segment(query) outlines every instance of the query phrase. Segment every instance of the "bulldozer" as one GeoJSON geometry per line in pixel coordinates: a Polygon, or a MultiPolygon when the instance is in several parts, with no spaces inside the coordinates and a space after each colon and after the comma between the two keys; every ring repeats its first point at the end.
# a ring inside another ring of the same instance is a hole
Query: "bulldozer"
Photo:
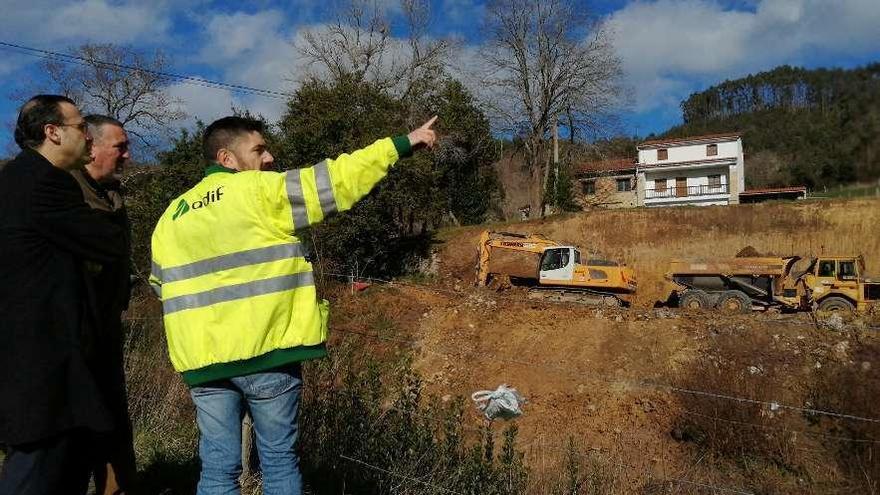
{"type": "Polygon", "coordinates": [[[476,273],[477,286],[487,286],[493,278],[506,277],[513,283],[526,286],[529,290],[529,297],[556,301],[611,306],[628,306],[637,288],[636,278],[633,269],[615,261],[600,259],[590,259],[582,263],[581,250],[574,246],[563,245],[540,234],[527,234],[487,231],[482,232],[479,240],[476,273]],[[509,262],[501,268],[495,260],[506,254],[509,262]],[[516,253],[521,256],[509,256],[516,253]]]}
{"type": "Polygon", "coordinates": [[[863,312],[880,305],[880,281],[874,281],[865,276],[865,265],[862,256],[825,256],[809,259],[806,269],[798,271],[794,267],[802,258],[795,256],[781,257],[743,257],[697,261],[671,261],[666,278],[674,285],[668,301],[676,301],[679,307],[694,309],[714,309],[735,312],[746,312],[776,308],[786,311],[863,312]]]}

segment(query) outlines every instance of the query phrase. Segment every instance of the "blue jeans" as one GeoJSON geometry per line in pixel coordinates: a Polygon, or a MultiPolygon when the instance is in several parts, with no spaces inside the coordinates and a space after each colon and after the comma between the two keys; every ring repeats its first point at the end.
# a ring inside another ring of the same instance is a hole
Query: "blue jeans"
{"type": "Polygon", "coordinates": [[[81,429],[64,432],[52,438],[28,444],[8,447],[7,456],[0,470],[0,495],[86,494],[88,486],[92,455],[90,449],[94,444],[94,433],[81,429]]]}
{"type": "Polygon", "coordinates": [[[256,435],[256,445],[262,470],[264,495],[301,495],[302,483],[296,446],[298,435],[298,411],[302,385],[301,368],[299,363],[269,371],[213,382],[191,388],[191,395],[197,409],[197,422],[200,433],[199,452],[202,466],[197,495],[224,495],[241,493],[238,479],[242,472],[241,445],[241,430],[242,420],[246,409],[250,411],[256,435]]]}

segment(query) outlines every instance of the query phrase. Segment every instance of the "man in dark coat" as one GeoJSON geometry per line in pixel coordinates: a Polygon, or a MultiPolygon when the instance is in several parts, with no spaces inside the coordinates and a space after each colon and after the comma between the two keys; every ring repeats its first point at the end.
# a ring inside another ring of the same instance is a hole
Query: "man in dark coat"
{"type": "Polygon", "coordinates": [[[125,227],[127,254],[121,262],[100,264],[86,263],[90,300],[98,321],[95,337],[95,369],[99,387],[106,398],[114,423],[114,430],[100,437],[96,443],[94,472],[96,495],[123,495],[131,491],[136,470],[131,423],[128,413],[124,369],[121,314],[128,306],[131,291],[130,230],[119,179],[130,156],[128,137],[121,122],[111,117],[99,115],[89,115],[85,117],[92,140],[91,161],[84,168],[70,171],[82,190],[85,202],[91,208],[115,214],[125,227]]]}
{"type": "Polygon", "coordinates": [[[117,218],[107,213],[93,210],[85,204],[78,184],[67,171],[84,166],[89,160],[90,139],[86,123],[71,100],[61,96],[39,95],[26,102],[20,110],[14,138],[23,151],[0,171],[0,355],[0,442],[8,445],[8,452],[0,477],[0,495],[47,494],[85,494],[92,457],[89,453],[94,433],[112,430],[113,421],[94,377],[94,341],[95,315],[90,311],[85,283],[85,262],[101,264],[119,262],[126,254],[125,236],[117,218]]]}

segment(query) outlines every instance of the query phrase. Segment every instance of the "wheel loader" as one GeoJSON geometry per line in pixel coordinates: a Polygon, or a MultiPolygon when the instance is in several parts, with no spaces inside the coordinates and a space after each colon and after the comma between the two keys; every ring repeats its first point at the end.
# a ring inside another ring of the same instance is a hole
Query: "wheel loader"
{"type": "Polygon", "coordinates": [[[880,281],[874,281],[866,277],[864,261],[861,256],[826,256],[810,259],[805,271],[794,270],[800,256],[784,257],[743,257],[702,261],[671,261],[666,279],[673,285],[669,300],[681,307],[693,309],[715,309],[733,312],[747,312],[757,309],[779,308],[784,311],[822,311],[863,312],[880,306],[880,281]]]}
{"type": "Polygon", "coordinates": [[[529,288],[529,297],[560,301],[611,306],[628,306],[637,288],[634,270],[613,260],[591,259],[582,264],[581,250],[573,246],[563,245],[540,234],[526,234],[488,231],[482,233],[479,241],[476,274],[477,285],[486,286],[492,278],[506,277],[529,288]],[[503,257],[507,258],[506,263],[495,261],[503,257]]]}

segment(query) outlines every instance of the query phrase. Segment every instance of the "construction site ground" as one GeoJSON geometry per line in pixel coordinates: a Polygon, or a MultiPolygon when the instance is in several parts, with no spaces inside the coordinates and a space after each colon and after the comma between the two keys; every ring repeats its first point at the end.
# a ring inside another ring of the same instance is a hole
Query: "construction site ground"
{"type": "MultiPolygon", "coordinates": [[[[732,487],[748,485],[748,469],[718,464],[730,462],[700,453],[698,444],[683,440],[677,429],[697,396],[682,390],[709,391],[749,400],[749,390],[716,390],[693,375],[695,363],[731,363],[741,376],[765,375],[777,383],[761,399],[784,405],[803,406],[809,379],[834,365],[855,365],[875,375],[880,362],[862,362],[850,352],[856,342],[877,342],[875,314],[830,326],[817,324],[806,314],[688,312],[653,306],[663,298],[662,259],[669,256],[732,255],[745,246],[776,254],[818,254],[838,251],[865,255],[869,271],[877,273],[880,251],[876,220],[880,217],[880,201],[759,205],[723,208],[647,210],[588,213],[529,223],[499,226],[499,230],[533,231],[635,265],[642,290],[632,308],[613,309],[530,300],[521,288],[498,291],[473,286],[473,264],[479,227],[446,232],[438,245],[429,278],[376,285],[365,291],[338,294],[333,318],[340,329],[369,328],[379,316],[392,322],[374,345],[411,347],[427,391],[442,401],[508,383],[528,399],[518,420],[520,448],[526,453],[526,463],[539,474],[563,464],[567,441],[573,440],[582,453],[592,455],[615,468],[626,486],[643,488],[645,479],[682,480],[682,491],[701,489],[687,481],[732,487]],[[718,342],[741,342],[734,350],[718,342]]],[[[840,478],[836,466],[821,459],[821,439],[800,445],[815,452],[817,466],[825,462],[823,482],[840,478]]],[[[817,487],[795,477],[792,493],[845,493],[847,488],[817,487]]],[[[808,433],[831,434],[839,430],[837,420],[802,424],[808,433]]],[[[483,420],[474,408],[463,427],[476,430],[483,420]]],[[[729,399],[714,400],[725,407],[755,407],[753,403],[729,399]]],[[[776,419],[800,413],[770,406],[767,413],[776,419]]],[[[341,331],[333,339],[353,338],[341,331]]]]}

